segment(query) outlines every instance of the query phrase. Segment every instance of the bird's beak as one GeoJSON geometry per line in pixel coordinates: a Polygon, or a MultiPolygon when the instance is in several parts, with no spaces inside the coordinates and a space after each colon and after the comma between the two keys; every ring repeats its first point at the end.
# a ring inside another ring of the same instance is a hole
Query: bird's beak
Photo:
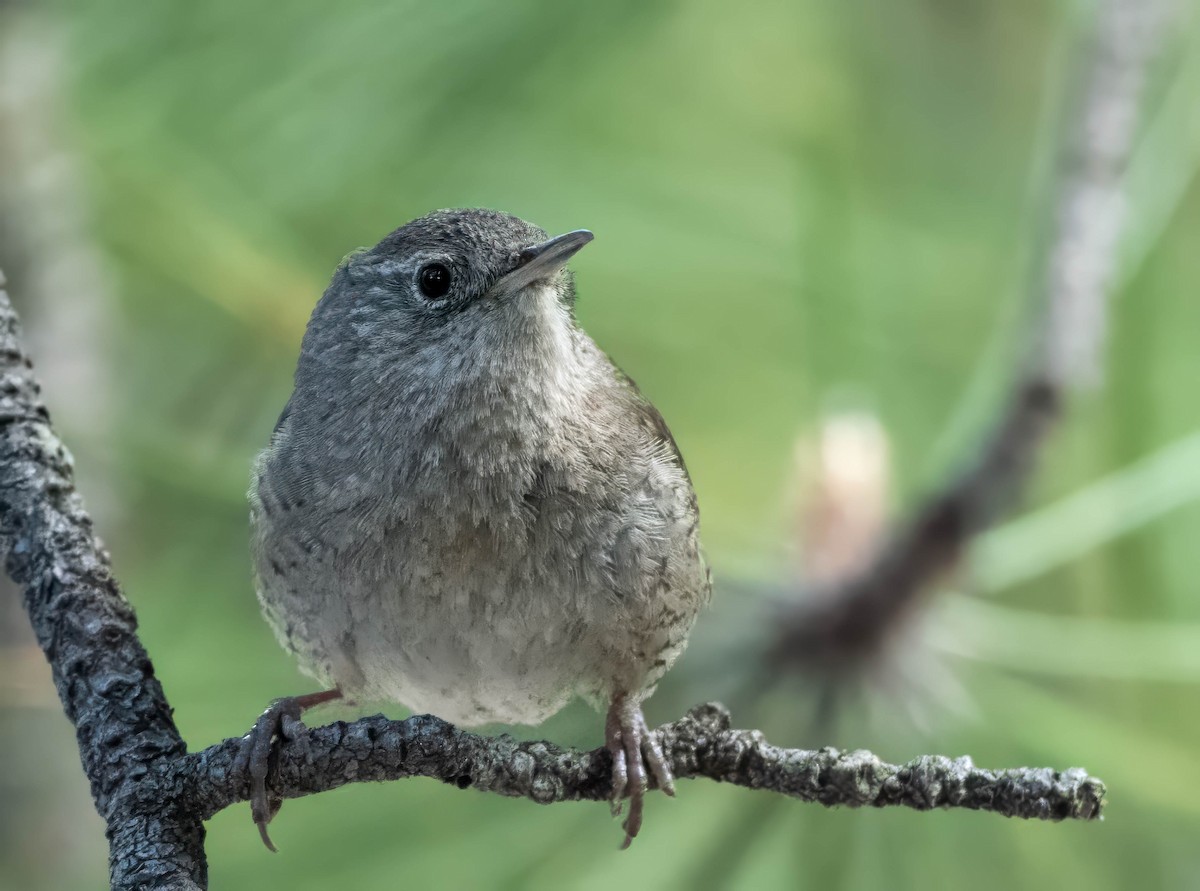
{"type": "Polygon", "coordinates": [[[595,237],[590,231],[581,229],[561,235],[544,242],[528,247],[521,251],[518,266],[498,280],[489,292],[495,297],[515,293],[537,281],[546,279],[565,266],[571,257],[595,237]]]}

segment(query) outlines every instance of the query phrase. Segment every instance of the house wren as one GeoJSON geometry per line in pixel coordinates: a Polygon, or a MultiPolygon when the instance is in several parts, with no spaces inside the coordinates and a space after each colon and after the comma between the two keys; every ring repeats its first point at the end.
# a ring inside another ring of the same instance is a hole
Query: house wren
{"type": "Polygon", "coordinates": [[[576,323],[574,283],[564,264],[593,237],[582,229],[549,240],[544,231],[512,216],[488,210],[438,211],[399,228],[370,250],[353,254],[339,265],[306,330],[290,400],[254,470],[251,494],[252,546],[259,602],[282,643],[328,691],[275,702],[245,740],[242,763],[252,772],[252,813],[264,836],[273,811],[264,784],[273,735],[297,726],[303,708],[337,697],[390,700],[459,724],[540,723],[578,694],[607,711],[605,742],[613,757],[613,809],[629,796],[625,845],[639,832],[648,770],[662,790],[672,792],[671,771],[643,718],[641,704],[682,651],[694,619],[710,597],[710,576],[698,543],[697,503],[683,461],[661,415],[576,323]]]}

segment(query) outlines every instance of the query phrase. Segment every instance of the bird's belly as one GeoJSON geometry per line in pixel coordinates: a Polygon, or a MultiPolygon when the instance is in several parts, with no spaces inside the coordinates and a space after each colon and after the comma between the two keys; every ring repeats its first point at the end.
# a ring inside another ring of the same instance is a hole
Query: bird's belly
{"type": "Polygon", "coordinates": [[[278,635],[310,674],[354,699],[393,701],[467,726],[496,722],[537,724],[557,711],[576,693],[601,704],[617,693],[650,690],[679,653],[696,612],[707,598],[707,577],[689,530],[669,530],[656,560],[640,559],[618,523],[602,534],[578,521],[580,509],[590,518],[603,513],[543,499],[537,524],[482,527],[469,513],[411,508],[404,515],[422,517],[421,524],[375,524],[386,531],[363,539],[361,523],[315,545],[266,527],[257,547],[261,602],[278,635]],[[614,570],[613,553],[648,573],[672,569],[673,583],[639,587],[614,570]]]}
{"type": "Polygon", "coordinates": [[[404,572],[380,578],[342,601],[351,605],[339,620],[347,625],[328,642],[338,648],[343,672],[331,680],[364,699],[397,701],[417,712],[431,712],[457,724],[474,725],[493,722],[537,724],[563,707],[577,688],[585,668],[581,662],[591,624],[577,592],[549,590],[544,582],[503,561],[469,562],[447,560],[444,556],[427,563],[409,555],[403,560],[404,572]]]}

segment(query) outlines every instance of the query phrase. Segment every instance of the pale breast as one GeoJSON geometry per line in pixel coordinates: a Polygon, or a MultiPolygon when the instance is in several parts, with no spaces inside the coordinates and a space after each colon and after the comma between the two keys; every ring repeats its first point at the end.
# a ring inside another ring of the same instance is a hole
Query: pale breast
{"type": "Polygon", "coordinates": [[[519,489],[500,494],[492,506],[479,511],[477,491],[468,497],[443,483],[439,497],[387,498],[392,518],[387,524],[354,520],[377,509],[360,501],[339,529],[327,525],[320,536],[304,518],[311,507],[279,504],[270,471],[258,485],[255,551],[261,601],[281,640],[321,682],[342,687],[351,697],[397,701],[416,711],[430,711],[458,723],[538,723],[579,692],[599,701],[617,690],[639,691],[654,684],[681,650],[696,613],[707,599],[707,572],[699,555],[690,486],[680,467],[663,456],[647,456],[613,472],[625,476],[618,484],[560,461],[542,460],[519,489]],[[481,513],[503,521],[480,522],[481,513]]]}

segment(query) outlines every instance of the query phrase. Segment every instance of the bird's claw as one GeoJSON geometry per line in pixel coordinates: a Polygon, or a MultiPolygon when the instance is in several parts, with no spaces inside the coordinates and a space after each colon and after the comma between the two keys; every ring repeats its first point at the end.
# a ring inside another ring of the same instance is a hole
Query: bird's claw
{"type": "Polygon", "coordinates": [[[251,814],[264,844],[271,852],[278,852],[267,831],[267,826],[280,809],[283,799],[271,797],[267,792],[266,781],[276,738],[291,740],[297,739],[306,729],[301,719],[304,709],[340,697],[340,691],[332,690],[298,697],[287,697],[275,700],[260,716],[251,730],[243,738],[241,748],[233,766],[234,774],[245,772],[249,775],[251,814]]]}
{"type": "Polygon", "coordinates": [[[264,845],[273,852],[278,851],[267,832],[267,825],[279,810],[282,802],[269,796],[265,785],[276,735],[285,738],[295,735],[297,727],[303,728],[300,718],[301,710],[295,698],[276,699],[260,716],[251,731],[243,737],[242,746],[234,765],[235,772],[247,771],[250,781],[250,801],[252,818],[258,828],[264,845]]]}
{"type": "Polygon", "coordinates": [[[624,798],[629,797],[629,811],[623,825],[626,833],[622,849],[628,848],[639,832],[643,821],[644,800],[648,785],[648,775],[653,776],[656,786],[669,795],[675,795],[672,772],[657,739],[647,726],[639,704],[635,699],[621,697],[614,700],[609,710],[606,722],[606,747],[613,759],[613,776],[611,806],[614,817],[621,813],[624,798]]]}

